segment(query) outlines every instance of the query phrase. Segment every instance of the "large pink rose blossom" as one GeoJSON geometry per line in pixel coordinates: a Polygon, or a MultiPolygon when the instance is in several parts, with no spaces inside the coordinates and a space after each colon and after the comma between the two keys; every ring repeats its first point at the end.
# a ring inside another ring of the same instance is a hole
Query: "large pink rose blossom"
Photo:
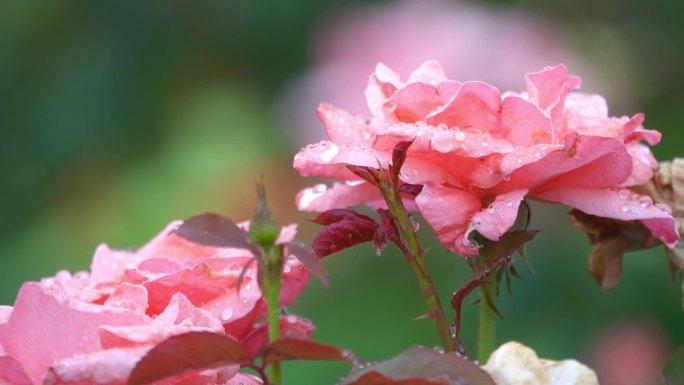
{"type": "MultiPolygon", "coordinates": [[[[172,222],[165,230],[138,251],[113,250],[104,244],[97,248],[90,273],[82,272],[72,275],[64,271],[38,282],[24,283],[13,307],[0,307],[0,384],[18,385],[67,384],[124,384],[135,365],[152,347],[171,336],[191,331],[208,331],[229,335],[240,341],[247,341],[252,350],[260,349],[252,335],[262,333],[255,321],[266,315],[266,306],[256,280],[256,264],[252,264],[245,274],[238,292],[237,280],[245,264],[253,255],[244,249],[206,247],[188,242],[173,232],[182,222],[172,222]]],[[[163,384],[259,384],[259,380],[252,376],[238,372],[239,367],[229,366],[220,369],[199,371],[164,380],[163,384]]],[[[281,304],[286,306],[297,297],[308,281],[309,271],[292,256],[285,263],[281,304]]],[[[295,335],[302,335],[300,329],[310,330],[311,324],[290,317],[280,327],[293,329],[295,335]]],[[[282,228],[279,243],[294,239],[296,229],[293,225],[282,228]]]]}
{"type": "Polygon", "coordinates": [[[424,185],[417,197],[404,196],[406,203],[418,210],[435,231],[444,246],[465,256],[477,255],[479,245],[471,241],[470,234],[474,231],[495,242],[514,224],[521,201],[527,197],[569,205],[589,214],[622,220],[639,220],[658,238],[671,247],[679,240],[669,208],[626,189],[650,180],[657,163],[647,145],[656,145],[660,139],[660,132],[643,129],[643,114],[630,117],[609,117],[606,102],[601,96],[570,92],[580,87],[581,79],[569,74],[564,64],[526,75],[527,92],[501,92],[491,85],[476,81],[461,82],[447,79],[438,62],[426,62],[411,74],[405,83],[387,66],[379,64],[370,78],[365,94],[373,119],[367,120],[326,104],[320,106],[318,112],[330,139],[306,147],[295,156],[294,167],[304,176],[319,176],[343,180],[330,187],[320,184],[299,193],[296,201],[300,210],[319,211],[362,204],[382,205],[382,196],[377,189],[348,170],[346,166],[385,167],[390,163],[393,146],[402,141],[413,141],[400,175],[404,183],[424,185]]]}

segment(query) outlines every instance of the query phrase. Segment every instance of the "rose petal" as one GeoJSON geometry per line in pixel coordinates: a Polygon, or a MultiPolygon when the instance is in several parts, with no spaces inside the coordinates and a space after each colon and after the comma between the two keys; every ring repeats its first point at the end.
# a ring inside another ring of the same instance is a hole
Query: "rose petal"
{"type": "Polygon", "coordinates": [[[422,83],[412,83],[400,89],[393,95],[389,101],[390,105],[394,106],[394,113],[397,119],[402,122],[415,122],[423,119],[433,110],[440,105],[442,100],[436,88],[428,84],[422,83]]]}
{"type": "Polygon", "coordinates": [[[471,217],[481,209],[481,202],[477,196],[469,192],[459,189],[425,185],[422,191],[416,198],[415,202],[423,216],[433,229],[441,243],[448,249],[456,252],[463,256],[471,256],[478,254],[478,247],[471,245],[466,236],[471,217]]]}
{"type": "Polygon", "coordinates": [[[494,129],[496,124],[497,116],[501,103],[499,90],[494,87],[483,82],[466,82],[460,88],[455,96],[448,102],[444,106],[439,108],[425,118],[427,123],[436,126],[440,124],[444,124],[448,127],[458,127],[462,129],[470,128],[474,128],[484,132],[488,132],[494,129]]]}
{"type": "Polygon", "coordinates": [[[563,63],[554,67],[548,67],[538,72],[529,73],[526,75],[527,87],[530,100],[538,104],[541,109],[548,112],[558,104],[562,103],[565,96],[569,91],[580,87],[581,83],[581,79],[575,76],[569,76],[567,68],[563,63]]]}
{"type": "Polygon", "coordinates": [[[498,195],[492,203],[486,208],[472,216],[470,227],[465,235],[466,239],[472,230],[477,230],[481,235],[490,240],[496,241],[513,226],[517,218],[518,208],[528,191],[525,189],[521,189],[498,195]]]}
{"type": "Polygon", "coordinates": [[[330,188],[322,184],[317,185],[313,187],[304,189],[297,194],[296,201],[297,206],[300,210],[320,212],[336,208],[345,208],[370,202],[377,201],[382,201],[382,195],[376,187],[367,182],[363,182],[355,185],[341,184],[335,184],[330,188]]]}
{"type": "Polygon", "coordinates": [[[40,381],[45,385],[53,385],[80,384],[86,383],[95,384],[121,384],[126,382],[129,375],[136,363],[143,357],[150,347],[143,347],[124,349],[111,349],[87,354],[83,354],[59,360],[52,365],[49,372],[46,376],[45,381],[40,381]]]}
{"type": "Polygon", "coordinates": [[[653,235],[671,248],[679,241],[679,235],[676,231],[674,219],[666,206],[660,205],[654,205],[649,197],[639,195],[629,190],[623,189],[595,189],[587,187],[566,187],[546,190],[534,194],[537,198],[548,201],[562,203],[580,210],[585,213],[598,216],[623,220],[639,220],[651,231],[653,235]]]}
{"type": "Polygon", "coordinates": [[[362,143],[370,145],[374,137],[367,123],[362,117],[352,115],[345,111],[331,105],[323,103],[318,107],[318,116],[326,128],[328,136],[332,142],[339,144],[354,143],[362,143]]]}
{"type": "Polygon", "coordinates": [[[424,83],[430,85],[435,86],[447,80],[442,67],[438,61],[432,60],[423,63],[415,70],[410,74],[407,82],[408,84],[415,83],[424,83]]]}
{"type": "Polygon", "coordinates": [[[66,298],[56,298],[48,295],[38,283],[25,283],[20,289],[13,311],[8,322],[0,326],[0,343],[7,352],[24,366],[26,373],[33,383],[41,383],[50,365],[58,360],[78,354],[87,354],[101,349],[98,334],[99,327],[104,324],[115,326],[137,325],[149,322],[146,317],[128,310],[80,303],[66,298]]]}
{"type": "Polygon", "coordinates": [[[517,145],[529,146],[541,143],[553,143],[557,141],[555,135],[550,119],[542,112],[538,106],[522,98],[515,96],[511,96],[504,99],[502,103],[501,120],[501,135],[517,145]]]}

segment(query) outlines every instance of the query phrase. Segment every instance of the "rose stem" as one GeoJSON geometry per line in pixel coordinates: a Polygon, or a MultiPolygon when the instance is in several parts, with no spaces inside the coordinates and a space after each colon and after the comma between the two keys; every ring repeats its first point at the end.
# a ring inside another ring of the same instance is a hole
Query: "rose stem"
{"type": "Polygon", "coordinates": [[[388,177],[379,184],[389,210],[399,225],[400,231],[403,236],[406,247],[400,247],[407,258],[418,279],[422,294],[426,301],[430,310],[430,314],[434,321],[443,347],[445,351],[451,352],[455,351],[455,344],[450,331],[449,325],[430,274],[427,268],[419,242],[409,215],[404,206],[396,183],[391,183],[388,177]]]}
{"type": "Polygon", "coordinates": [[[480,365],[484,365],[495,348],[496,320],[497,315],[495,311],[492,307],[493,303],[496,299],[497,275],[493,272],[480,285],[479,312],[478,347],[478,360],[480,365]]]}
{"type": "MultiPolygon", "coordinates": [[[[263,284],[266,297],[268,316],[268,329],[269,343],[273,343],[280,338],[279,316],[279,295],[281,287],[282,266],[283,264],[281,255],[282,251],[282,247],[277,245],[272,245],[269,247],[264,248],[265,258],[267,268],[264,276],[264,280],[263,284]]],[[[280,362],[275,362],[271,365],[270,378],[270,383],[274,385],[279,385],[282,383],[280,362]]]]}

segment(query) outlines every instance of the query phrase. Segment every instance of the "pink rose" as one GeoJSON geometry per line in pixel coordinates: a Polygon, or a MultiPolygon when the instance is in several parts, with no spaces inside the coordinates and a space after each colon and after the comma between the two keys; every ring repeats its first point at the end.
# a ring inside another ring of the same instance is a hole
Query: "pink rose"
{"type": "Polygon", "coordinates": [[[373,118],[369,121],[326,104],[320,106],[318,112],[330,139],[306,147],[295,156],[294,167],[304,176],[312,175],[344,180],[330,187],[320,184],[302,191],[297,195],[297,205],[301,210],[322,211],[361,204],[382,205],[382,198],[378,190],[348,170],[346,166],[385,167],[390,163],[393,146],[402,141],[413,140],[400,176],[404,183],[424,185],[417,197],[405,196],[407,204],[414,205],[435,231],[444,246],[465,256],[477,255],[479,245],[470,241],[469,235],[475,230],[488,239],[495,241],[514,224],[521,201],[527,197],[569,205],[588,214],[624,220],[639,220],[658,238],[671,247],[679,240],[669,207],[655,204],[648,197],[639,195],[625,188],[644,183],[651,178],[657,163],[645,142],[653,146],[660,141],[660,132],[643,129],[643,114],[630,117],[609,117],[606,102],[601,96],[570,92],[579,87],[581,80],[568,74],[566,67],[561,65],[526,75],[527,93],[502,93],[491,85],[476,81],[460,82],[447,79],[438,62],[426,62],[413,72],[404,84],[392,70],[380,63],[371,76],[365,94],[373,118]]]}
{"type": "MultiPolygon", "coordinates": [[[[82,272],[72,275],[63,271],[40,282],[25,283],[20,290],[14,307],[0,307],[0,384],[20,385],[29,384],[125,384],[133,367],[152,347],[170,336],[191,331],[209,331],[229,335],[240,341],[260,332],[255,322],[266,314],[265,303],[256,280],[256,263],[248,268],[238,292],[237,281],[245,263],[253,256],[250,252],[242,249],[206,247],[188,242],[172,232],[182,222],[173,222],[154,239],[137,251],[113,250],[101,244],[95,252],[91,273],[82,272]]],[[[168,385],[185,383],[202,384],[259,384],[259,380],[250,375],[239,373],[236,365],[222,368],[188,373],[162,381],[168,385]]],[[[291,303],[301,292],[308,281],[309,271],[292,256],[286,261],[280,302],[283,306],[291,303]]],[[[282,228],[279,243],[294,239],[296,227],[292,225],[282,228]]],[[[311,327],[307,323],[290,320],[280,327],[311,327]]],[[[250,342],[253,351],[259,347],[250,342]]]]}

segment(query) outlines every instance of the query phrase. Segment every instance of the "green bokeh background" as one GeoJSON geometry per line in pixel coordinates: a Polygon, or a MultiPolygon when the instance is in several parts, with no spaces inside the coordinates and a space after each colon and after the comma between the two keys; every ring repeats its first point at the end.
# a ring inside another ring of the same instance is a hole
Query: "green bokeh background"
{"type": "MultiPolygon", "coordinates": [[[[94,249],[101,241],[115,247],[138,247],[171,221],[205,211],[218,211],[240,220],[249,217],[255,204],[252,178],[264,174],[280,222],[301,222],[301,239],[311,241],[315,230],[295,208],[292,200],[297,190],[311,183],[289,169],[295,149],[288,146],[287,133],[276,117],[274,101],[284,84],[309,66],[311,35],[320,17],[353,5],[379,2],[318,0],[265,1],[50,1],[14,1],[0,2],[0,304],[12,304],[21,283],[54,274],[58,269],[87,270],[94,249]]],[[[544,230],[527,250],[537,274],[520,265],[525,279],[514,281],[513,294],[502,294],[499,340],[520,339],[548,358],[584,357],[596,334],[628,318],[656,324],[672,345],[684,342],[679,290],[670,286],[666,256],[660,248],[627,255],[623,283],[611,293],[603,295],[585,270],[590,247],[583,234],[572,231],[565,218],[566,208],[537,204],[532,227],[544,230]]],[[[578,52],[608,76],[615,62],[629,75],[630,101],[646,114],[648,127],[660,129],[666,139],[653,150],[660,160],[683,155],[684,93],[683,5],[678,1],[530,1],[484,1],[486,7],[507,7],[534,14],[568,37],[578,52]],[[626,56],[606,59],[605,54],[621,52],[626,56]]],[[[411,320],[426,311],[410,268],[393,249],[377,258],[369,246],[360,246],[326,259],[332,289],[326,291],[314,281],[291,310],[312,320],[318,326],[317,339],[351,349],[368,360],[387,358],[413,343],[436,345],[438,340],[428,321],[411,320]]],[[[446,302],[450,292],[467,278],[467,269],[460,257],[445,253],[423,225],[421,233],[431,250],[428,262],[446,302]]],[[[287,383],[331,384],[348,369],[342,364],[291,363],[285,369],[287,383]]],[[[466,347],[474,351],[475,307],[468,305],[464,321],[466,347]]]]}

